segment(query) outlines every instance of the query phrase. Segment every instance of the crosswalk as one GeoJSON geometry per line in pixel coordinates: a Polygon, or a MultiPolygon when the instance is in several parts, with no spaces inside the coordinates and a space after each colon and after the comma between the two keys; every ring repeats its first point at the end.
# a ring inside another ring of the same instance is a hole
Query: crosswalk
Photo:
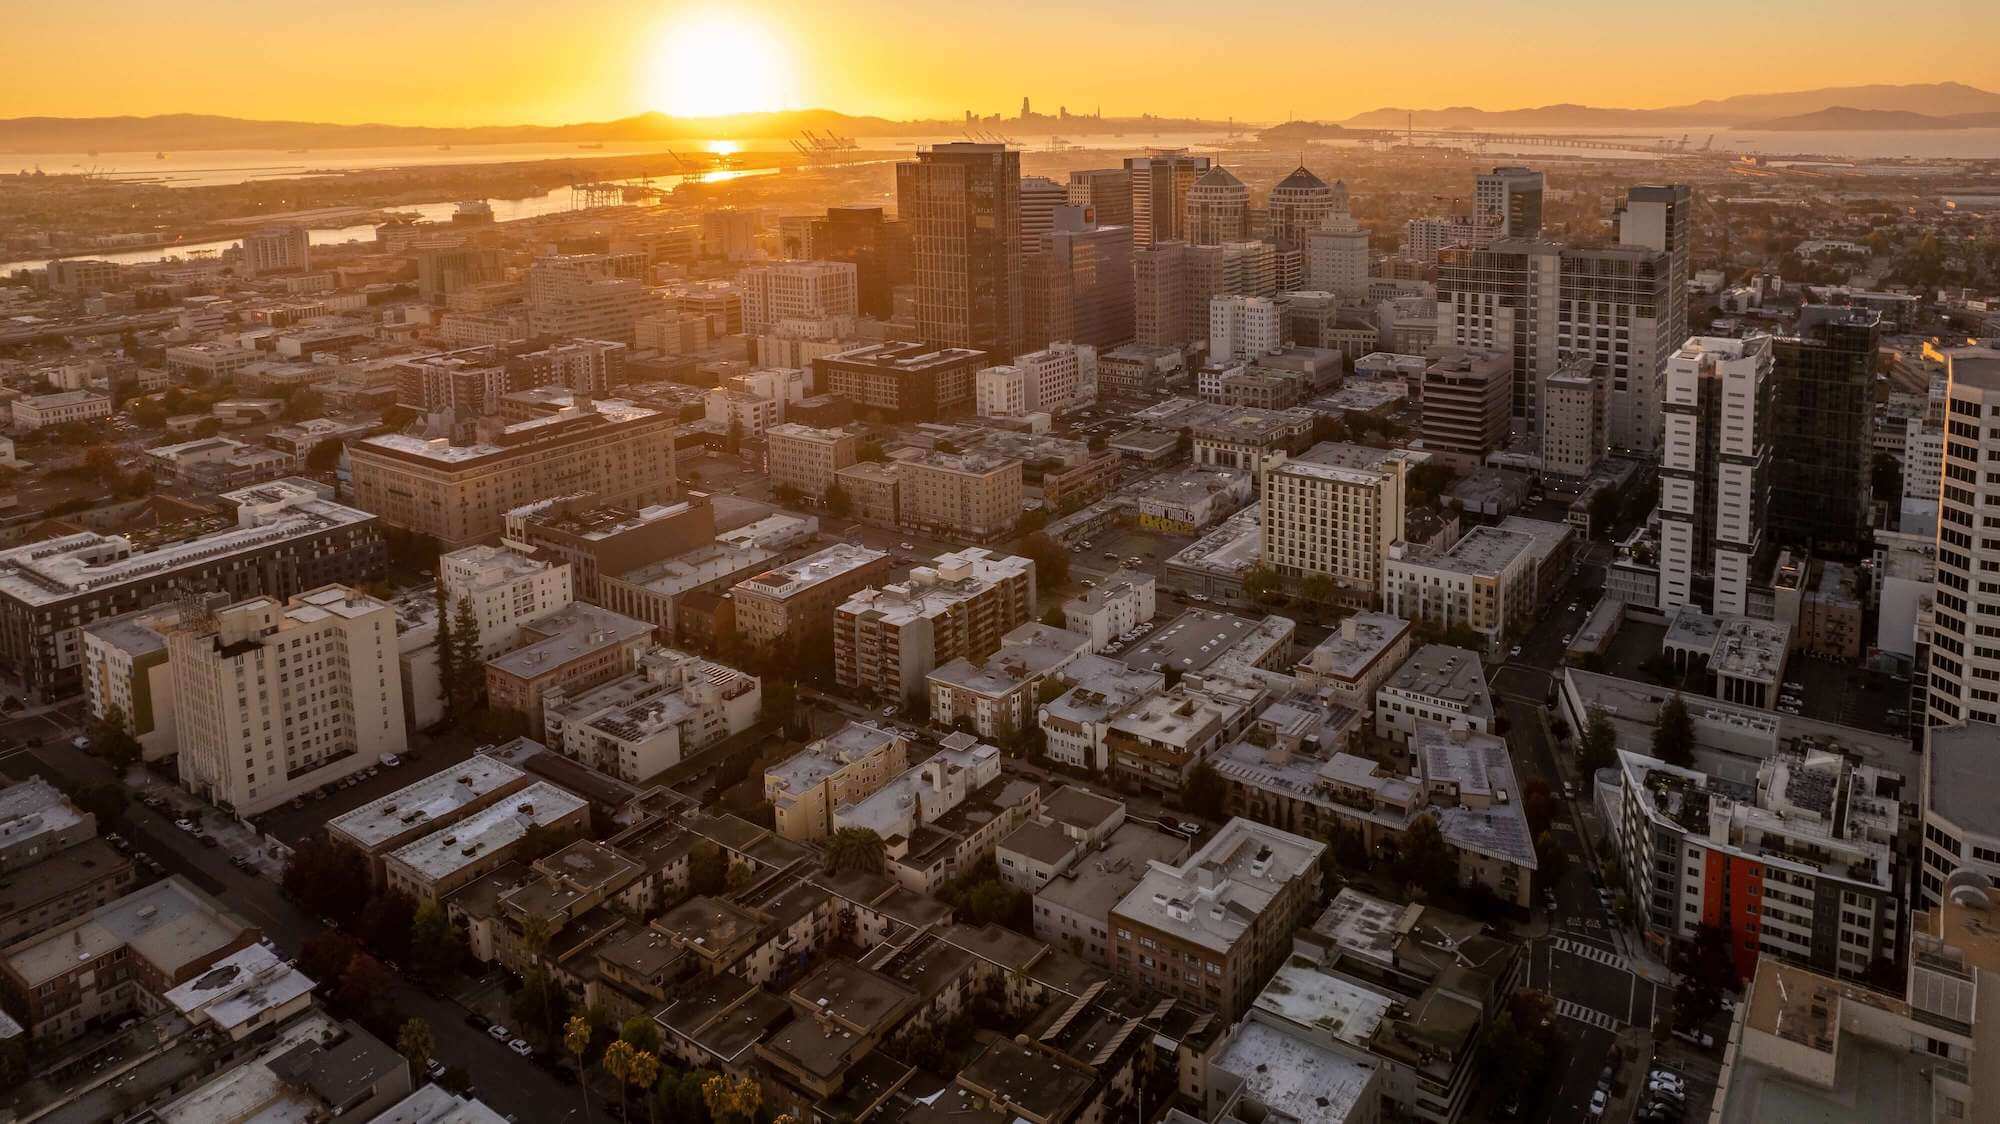
{"type": "Polygon", "coordinates": [[[1623,971],[1630,971],[1630,963],[1629,959],[1595,945],[1577,941],[1562,937],[1556,937],[1553,942],[1554,947],[1567,953],[1623,971]]]}
{"type": "Polygon", "coordinates": [[[1557,999],[1555,1005],[1557,1014],[1607,1031],[1616,1032],[1619,1027],[1619,1021],[1612,1016],[1569,1000],[1557,999]]]}

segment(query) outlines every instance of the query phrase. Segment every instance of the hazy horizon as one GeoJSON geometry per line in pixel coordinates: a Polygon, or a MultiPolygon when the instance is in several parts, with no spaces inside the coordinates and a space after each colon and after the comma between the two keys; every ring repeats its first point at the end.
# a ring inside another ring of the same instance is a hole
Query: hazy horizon
{"type": "Polygon", "coordinates": [[[1884,47],[1873,7],[1788,0],[1753,8],[1696,0],[1663,26],[1654,9],[1558,1],[1541,4],[1444,0],[1416,12],[1355,9],[1334,14],[1290,0],[1256,0],[1217,23],[1212,6],[1165,0],[1139,15],[1123,5],[994,7],[947,0],[913,21],[907,7],[869,0],[831,7],[781,0],[725,8],[599,0],[552,9],[520,0],[412,5],[360,0],[336,21],[220,0],[176,6],[112,0],[88,9],[46,5],[9,12],[12,41],[36,45],[0,74],[0,118],[200,113],[269,120],[459,127],[564,124],[613,120],[655,110],[683,118],[806,108],[907,121],[1017,112],[1026,93],[1038,111],[1277,121],[1298,118],[1336,120],[1383,107],[1514,109],[1564,103],[1632,109],[1667,107],[1714,98],[1854,85],[1953,82],[2000,90],[2000,58],[1972,51],[1955,57],[1958,73],[1938,75],[1933,42],[1991,42],[2000,32],[2000,5],[1927,2],[1910,15],[1927,33],[1884,47]],[[246,89],[243,70],[258,61],[279,63],[285,80],[246,89]],[[1703,37],[1701,29],[1727,20],[1730,35],[1703,37]]]}

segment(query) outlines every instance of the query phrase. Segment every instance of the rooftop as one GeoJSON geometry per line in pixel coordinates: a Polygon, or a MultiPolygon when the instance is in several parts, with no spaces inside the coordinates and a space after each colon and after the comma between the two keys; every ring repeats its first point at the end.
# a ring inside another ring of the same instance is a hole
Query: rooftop
{"type": "Polygon", "coordinates": [[[37,776],[0,789],[0,848],[11,848],[33,838],[72,827],[82,822],[82,815],[61,791],[37,776]]]}
{"type": "Polygon", "coordinates": [[[775,783],[780,793],[797,794],[810,790],[850,765],[888,746],[901,735],[866,722],[849,722],[833,734],[815,741],[782,762],[767,767],[764,774],[767,787],[775,783]]]}
{"type": "Polygon", "coordinates": [[[479,1100],[454,1094],[435,1084],[425,1084],[366,1124],[507,1124],[506,1118],[479,1100]]]}
{"type": "Polygon", "coordinates": [[[1219,611],[1190,608],[1170,622],[1147,636],[1143,642],[1123,652],[1119,658],[1131,668],[1144,671],[1160,671],[1170,667],[1183,672],[1201,671],[1214,663],[1256,632],[1261,622],[1219,611]]]}
{"type": "Polygon", "coordinates": [[[623,400],[607,399],[594,401],[588,408],[573,406],[551,413],[505,426],[494,441],[476,441],[456,444],[445,438],[426,438],[405,434],[385,434],[364,439],[351,446],[352,450],[379,451],[444,466],[462,465],[486,457],[526,452],[545,439],[564,437],[605,426],[627,424],[665,416],[623,400]]]}
{"type": "Polygon", "coordinates": [[[358,807],[327,822],[327,826],[367,849],[421,824],[443,819],[487,795],[523,781],[525,772],[491,756],[475,754],[460,763],[358,807]]]}
{"type": "Polygon", "coordinates": [[[1487,526],[1476,526],[1466,533],[1452,546],[1441,552],[1420,548],[1405,547],[1400,558],[1392,557],[1392,564],[1400,563],[1484,578],[1498,578],[1523,555],[1540,553],[1537,537],[1530,534],[1487,526]]]}
{"type": "Polygon", "coordinates": [[[1154,861],[1135,888],[1116,906],[1116,915],[1219,952],[1226,952],[1238,941],[1284,886],[1294,879],[1314,872],[1327,845],[1240,817],[1229,820],[1199,851],[1177,866],[1154,861]]]}
{"type": "Polygon", "coordinates": [[[1314,1043],[1303,1037],[1250,1018],[1240,1023],[1211,1065],[1243,1079],[1243,1097],[1267,1110],[1266,1120],[1276,1124],[1317,1124],[1350,1119],[1375,1079],[1376,1064],[1314,1043]]]}
{"type": "Polygon", "coordinates": [[[590,653],[636,641],[650,635],[653,627],[646,622],[621,615],[585,602],[576,602],[556,612],[528,623],[522,628],[544,638],[489,660],[487,665],[524,679],[532,679],[590,653]]]}
{"type": "Polygon", "coordinates": [[[787,599],[813,587],[889,557],[887,552],[849,543],[838,543],[814,554],[768,571],[738,583],[737,589],[780,599],[787,599]]]}
{"type": "Polygon", "coordinates": [[[430,880],[440,879],[518,841],[531,826],[545,826],[585,808],[587,803],[580,797],[546,782],[538,781],[458,823],[439,830],[395,850],[390,857],[430,880]]]}
{"type": "Polygon", "coordinates": [[[1379,658],[1411,631],[1411,623],[1390,614],[1364,611],[1348,616],[1298,664],[1298,669],[1342,680],[1357,680],[1379,658]]]}
{"type": "Polygon", "coordinates": [[[141,888],[96,909],[78,921],[43,934],[9,950],[7,956],[14,972],[31,987],[60,977],[76,966],[123,946],[167,974],[213,954],[238,938],[247,925],[175,875],[141,888]]]}
{"type": "Polygon", "coordinates": [[[1438,700],[1463,710],[1468,714],[1491,718],[1494,710],[1483,667],[1477,654],[1465,649],[1436,644],[1427,644],[1415,651],[1383,684],[1382,691],[1397,691],[1438,700]]]}

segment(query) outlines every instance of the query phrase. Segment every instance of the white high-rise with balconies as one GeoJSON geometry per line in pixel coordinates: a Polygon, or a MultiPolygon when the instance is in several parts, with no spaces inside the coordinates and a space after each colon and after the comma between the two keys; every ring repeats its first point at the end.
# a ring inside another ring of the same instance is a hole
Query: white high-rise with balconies
{"type": "Polygon", "coordinates": [[[2000,530],[1989,529],[2000,508],[2000,475],[1992,471],[2000,459],[2000,349],[1966,348],[1948,352],[1944,447],[1938,505],[1933,626],[1929,651],[1928,724],[2000,723],[2000,564],[2000,530]]]}
{"type": "Polygon", "coordinates": [[[1771,454],[1767,439],[1774,359],[1771,336],[1758,335],[1747,338],[1691,337],[1667,360],[1660,507],[1662,522],[1659,607],[1667,610],[1695,602],[1695,577],[1712,556],[1713,594],[1711,610],[1717,616],[1747,616],[1751,586],[1758,576],[1771,454]]]}

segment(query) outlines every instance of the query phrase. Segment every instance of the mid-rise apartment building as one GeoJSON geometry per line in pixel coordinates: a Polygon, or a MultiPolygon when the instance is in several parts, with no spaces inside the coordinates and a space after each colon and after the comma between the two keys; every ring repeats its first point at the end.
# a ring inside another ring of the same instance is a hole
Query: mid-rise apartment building
{"type": "Polygon", "coordinates": [[[1564,361],[1543,380],[1541,395],[1541,441],[1542,470],[1550,475],[1587,479],[1603,459],[1608,441],[1608,398],[1605,380],[1593,360],[1585,356],[1576,356],[1564,361]]]}
{"type": "Polygon", "coordinates": [[[783,322],[854,318],[858,313],[858,269],[853,263],[838,261],[784,261],[749,268],[737,274],[736,283],[742,295],[743,332],[756,336],[773,330],[783,322]]]}
{"type": "Polygon", "coordinates": [[[1484,637],[1487,655],[1503,650],[1509,638],[1527,629],[1533,617],[1539,552],[1535,535],[1480,525],[1443,551],[1401,543],[1392,547],[1383,569],[1383,608],[1393,615],[1443,628],[1467,627],[1484,637]]]}
{"type": "Polygon", "coordinates": [[[833,809],[862,800],[908,770],[911,742],[903,731],[852,721],[833,734],[816,741],[782,762],[766,767],[763,780],[766,799],[773,804],[776,830],[781,837],[800,842],[814,842],[831,834],[833,809]]]}
{"type": "Polygon", "coordinates": [[[481,418],[473,441],[386,434],[351,444],[348,449],[356,502],[389,525],[431,537],[450,549],[498,536],[510,510],[548,497],[588,491],[607,502],[639,506],[670,501],[675,493],[673,417],[623,402],[579,399],[556,413],[505,426],[496,418],[481,418]]]}
{"type": "Polygon", "coordinates": [[[888,421],[931,421],[971,410],[975,403],[975,377],[978,370],[991,365],[988,352],[959,347],[939,347],[903,341],[866,344],[812,360],[820,392],[850,400],[857,411],[888,421]]]}
{"type": "Polygon", "coordinates": [[[1612,829],[1627,887],[1648,931],[1670,940],[1690,940],[1702,924],[1724,929],[1739,976],[1749,977],[1764,954],[1848,978],[1866,977],[1882,960],[1896,960],[1899,895],[1895,858],[1902,777],[1828,750],[1783,750],[1760,762],[1753,782],[1682,768],[1631,751],[1619,751],[1618,811],[1612,829]]]}
{"type": "Polygon", "coordinates": [[[544,692],[542,714],[546,745],[598,771],[635,784],[645,783],[692,755],[748,728],[758,720],[763,695],[759,679],[732,667],[672,649],[657,648],[638,658],[637,672],[595,687],[572,689],[559,686],[544,692]]]}
{"type": "Polygon", "coordinates": [[[310,267],[309,233],[304,227],[288,226],[271,226],[254,231],[242,237],[239,267],[247,277],[286,272],[301,272],[310,267]]]}
{"type": "Polygon", "coordinates": [[[783,423],[766,430],[768,472],[772,487],[789,486],[808,499],[821,500],[835,482],[837,472],[857,462],[860,440],[858,436],[845,430],[820,428],[794,423],[783,423]]]}
{"type": "Polygon", "coordinates": [[[931,452],[899,461],[899,522],[931,534],[972,541],[987,541],[1013,532],[1023,509],[1023,466],[1020,459],[1001,452],[980,449],[957,453],[931,452]]]}
{"type": "Polygon", "coordinates": [[[312,789],[374,766],[383,754],[404,752],[406,742],[394,610],[386,603],[348,587],[333,585],[309,591],[282,603],[271,597],[256,597],[211,611],[192,607],[165,626],[174,681],[179,779],[191,792],[244,816],[257,815],[312,789]]]}
{"type": "Polygon", "coordinates": [[[1252,360],[1278,350],[1282,345],[1281,321],[1278,307],[1272,300],[1261,297],[1237,296],[1215,296],[1209,304],[1209,357],[1211,363],[1252,360]]]}
{"type": "Polygon", "coordinates": [[[1289,578],[1321,573],[1331,576],[1346,598],[1367,601],[1382,590],[1383,568],[1392,546],[1404,536],[1406,461],[1392,451],[1323,442],[1301,457],[1277,464],[1262,474],[1262,556],[1264,563],[1289,578]]]}
{"type": "Polygon", "coordinates": [[[460,605],[469,601],[476,624],[479,659],[489,659],[517,646],[520,624],[558,611],[574,601],[570,568],[566,563],[552,562],[502,547],[480,545],[466,548],[440,556],[438,576],[446,612],[451,612],[455,628],[460,605]]]}
{"type": "Polygon", "coordinates": [[[171,600],[182,589],[218,589],[235,600],[261,594],[280,599],[330,582],[362,583],[378,577],[385,556],[375,516],[331,501],[329,488],[305,480],[285,479],[223,494],[221,512],[116,536],[85,530],[0,552],[0,664],[35,692],[46,695],[74,688],[85,656],[81,629],[95,622],[171,600]]]}
{"type": "Polygon", "coordinates": [[[1466,469],[1482,465],[1486,454],[1506,444],[1510,414],[1512,367],[1509,356],[1497,351],[1453,351],[1439,357],[1426,366],[1422,381],[1420,430],[1425,448],[1466,469]]]}
{"type": "Polygon", "coordinates": [[[926,676],[937,666],[959,658],[978,660],[1000,648],[1004,635],[1036,616],[1035,564],[1025,557],[995,555],[982,548],[972,547],[938,557],[932,565],[916,567],[905,582],[858,591],[841,603],[833,615],[835,676],[841,687],[873,696],[909,702],[922,696],[926,676]]]}
{"type": "Polygon", "coordinates": [[[1476,176],[1474,202],[1478,213],[1492,217],[1500,223],[1500,237],[1529,238],[1538,236],[1541,228],[1545,177],[1543,173],[1521,166],[1502,166],[1476,176]]]}
{"type": "Polygon", "coordinates": [[[554,255],[537,259],[528,271],[526,282],[530,331],[536,335],[572,336],[621,342],[632,340],[635,323],[658,308],[659,300],[644,284],[645,254],[635,253],[554,255]]]}
{"type": "Polygon", "coordinates": [[[1305,921],[1319,899],[1320,868],[1327,845],[1238,817],[1224,825],[1201,849],[1178,865],[1156,862],[1108,916],[1112,970],[1153,993],[1197,1003],[1233,1020],[1243,1012],[1291,949],[1293,931],[1305,921]]]}
{"type": "Polygon", "coordinates": [[[659,559],[677,556],[716,541],[715,511],[708,497],[697,492],[675,502],[627,506],[586,491],[539,499],[506,512],[502,543],[514,551],[560,561],[569,567],[573,598],[600,604],[604,597],[602,580],[626,574],[659,559]]]}
{"type": "Polygon", "coordinates": [[[738,629],[747,641],[784,650],[800,650],[816,639],[822,642],[831,633],[835,610],[854,593],[874,584],[889,573],[890,554],[855,544],[839,543],[806,557],[769,570],[737,583],[731,590],[738,629]]]}

